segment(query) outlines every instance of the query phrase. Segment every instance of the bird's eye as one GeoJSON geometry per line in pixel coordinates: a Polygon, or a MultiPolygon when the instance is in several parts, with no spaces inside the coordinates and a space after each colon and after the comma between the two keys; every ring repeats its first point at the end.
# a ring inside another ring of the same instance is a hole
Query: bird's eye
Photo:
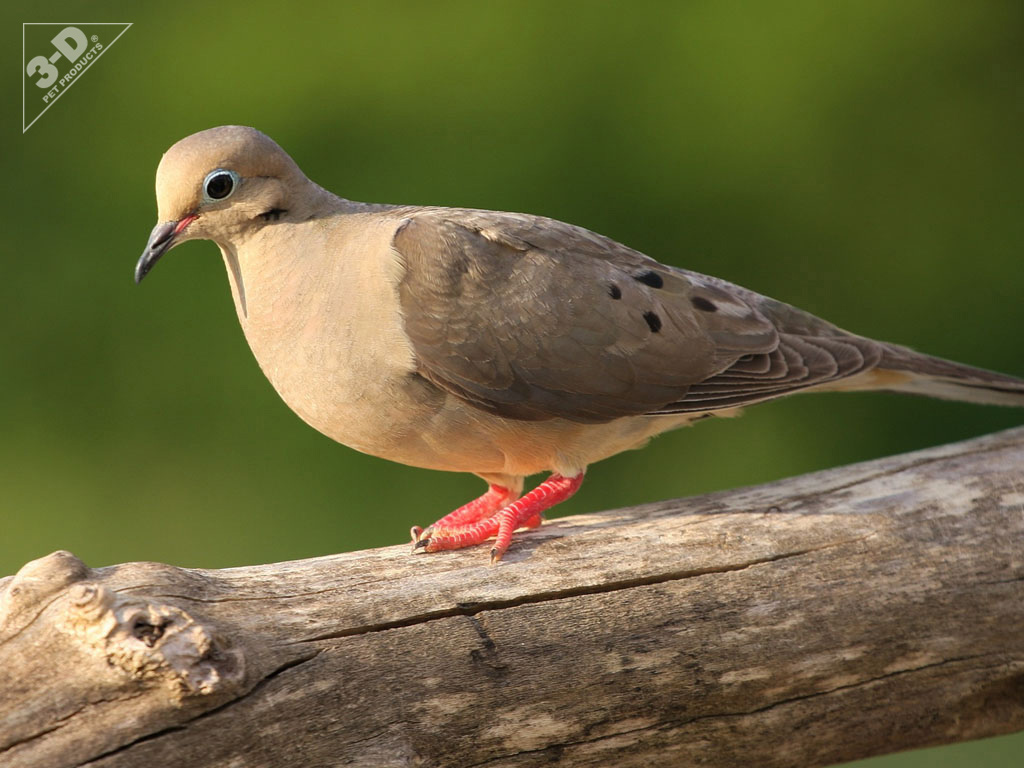
{"type": "Polygon", "coordinates": [[[218,169],[209,173],[203,181],[203,194],[206,202],[210,202],[222,200],[230,196],[236,190],[240,178],[234,171],[223,169],[218,169]]]}

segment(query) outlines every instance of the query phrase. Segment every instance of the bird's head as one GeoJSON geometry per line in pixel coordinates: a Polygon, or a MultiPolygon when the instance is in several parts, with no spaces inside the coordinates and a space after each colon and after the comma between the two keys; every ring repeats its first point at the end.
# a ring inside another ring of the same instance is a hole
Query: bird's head
{"type": "Polygon", "coordinates": [[[296,187],[309,183],[293,160],[270,138],[253,128],[242,126],[221,126],[190,135],[174,144],[163,156],[157,170],[156,181],[158,220],[135,270],[135,281],[140,282],[164,253],[182,242],[197,239],[208,239],[226,245],[279,218],[291,209],[296,187]]]}

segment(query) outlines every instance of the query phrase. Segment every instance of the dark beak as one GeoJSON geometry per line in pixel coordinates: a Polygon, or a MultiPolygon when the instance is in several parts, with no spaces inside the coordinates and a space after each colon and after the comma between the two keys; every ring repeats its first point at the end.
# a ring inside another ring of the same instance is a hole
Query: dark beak
{"type": "Polygon", "coordinates": [[[171,221],[157,224],[152,231],[144,251],[135,268],[135,283],[140,283],[164,253],[172,247],[178,234],[197,217],[193,214],[178,221],[171,221]]]}

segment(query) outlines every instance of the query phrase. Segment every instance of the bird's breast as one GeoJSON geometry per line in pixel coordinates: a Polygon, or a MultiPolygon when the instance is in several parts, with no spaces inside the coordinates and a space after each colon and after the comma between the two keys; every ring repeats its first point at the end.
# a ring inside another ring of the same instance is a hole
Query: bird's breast
{"type": "Polygon", "coordinates": [[[265,375],[288,406],[310,425],[338,441],[362,451],[381,455],[414,425],[425,405],[412,399],[405,382],[413,373],[413,355],[397,309],[397,266],[390,247],[394,224],[381,217],[358,222],[337,218],[288,227],[266,227],[263,233],[231,252],[222,248],[239,320],[250,347],[265,375]]]}

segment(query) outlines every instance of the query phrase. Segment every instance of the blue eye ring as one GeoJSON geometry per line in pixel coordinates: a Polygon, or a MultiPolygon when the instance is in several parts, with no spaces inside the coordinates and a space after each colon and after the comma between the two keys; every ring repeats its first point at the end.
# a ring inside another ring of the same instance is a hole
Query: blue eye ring
{"type": "Polygon", "coordinates": [[[239,186],[241,178],[234,170],[219,168],[208,173],[204,179],[202,189],[204,203],[215,203],[230,197],[239,186]]]}

